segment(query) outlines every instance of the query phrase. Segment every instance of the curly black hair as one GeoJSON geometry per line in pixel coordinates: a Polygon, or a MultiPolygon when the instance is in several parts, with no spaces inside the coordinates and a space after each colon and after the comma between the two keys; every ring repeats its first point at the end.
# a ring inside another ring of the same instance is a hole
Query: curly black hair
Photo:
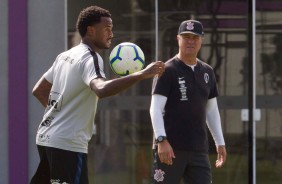
{"type": "Polygon", "coordinates": [[[78,18],[77,22],[76,27],[81,37],[84,37],[87,31],[87,27],[90,26],[94,25],[100,22],[101,21],[101,17],[111,17],[111,15],[109,11],[100,7],[96,6],[91,6],[82,10],[79,15],[78,18]]]}

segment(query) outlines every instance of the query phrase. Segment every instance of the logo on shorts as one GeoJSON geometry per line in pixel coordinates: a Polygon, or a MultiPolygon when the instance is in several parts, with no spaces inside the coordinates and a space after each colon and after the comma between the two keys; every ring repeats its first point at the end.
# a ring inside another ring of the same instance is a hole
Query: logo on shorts
{"type": "Polygon", "coordinates": [[[160,169],[156,169],[155,172],[154,176],[154,180],[157,180],[155,181],[160,182],[164,180],[164,176],[165,172],[160,169]]]}
{"type": "Polygon", "coordinates": [[[51,184],[70,184],[65,182],[60,183],[60,180],[58,179],[52,179],[50,180],[51,184]]]}

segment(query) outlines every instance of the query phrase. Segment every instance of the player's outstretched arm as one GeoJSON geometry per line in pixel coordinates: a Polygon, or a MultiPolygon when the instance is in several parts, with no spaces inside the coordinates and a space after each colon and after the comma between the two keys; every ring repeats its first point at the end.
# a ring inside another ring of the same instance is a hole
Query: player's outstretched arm
{"type": "Polygon", "coordinates": [[[114,95],[130,87],[134,84],[144,79],[152,78],[156,75],[160,75],[163,73],[164,69],[164,63],[160,61],[150,63],[145,69],[126,76],[121,78],[117,78],[112,80],[106,80],[102,78],[93,79],[90,83],[90,86],[92,90],[96,93],[99,98],[102,98],[114,95]]]}
{"type": "Polygon", "coordinates": [[[47,107],[48,103],[49,94],[52,86],[52,84],[45,79],[43,75],[35,85],[32,91],[32,93],[39,101],[44,107],[47,107]]]}

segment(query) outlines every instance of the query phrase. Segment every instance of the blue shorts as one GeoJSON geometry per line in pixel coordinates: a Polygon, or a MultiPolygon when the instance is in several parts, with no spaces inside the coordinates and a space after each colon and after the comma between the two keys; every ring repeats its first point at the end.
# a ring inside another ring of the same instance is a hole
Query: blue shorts
{"type": "Polygon", "coordinates": [[[37,170],[35,174],[31,180],[30,184],[47,184],[58,183],[79,184],[88,184],[88,177],[87,158],[87,154],[83,153],[74,152],[60,149],[49,147],[41,146],[37,146],[40,158],[40,162],[38,166],[37,170]]]}
{"type": "Polygon", "coordinates": [[[161,163],[156,149],[153,150],[154,156],[154,161],[152,177],[152,184],[179,184],[183,178],[184,184],[212,184],[211,169],[209,158],[209,156],[207,153],[203,153],[184,151],[180,151],[174,150],[175,158],[173,158],[173,165],[168,165],[161,163]]]}

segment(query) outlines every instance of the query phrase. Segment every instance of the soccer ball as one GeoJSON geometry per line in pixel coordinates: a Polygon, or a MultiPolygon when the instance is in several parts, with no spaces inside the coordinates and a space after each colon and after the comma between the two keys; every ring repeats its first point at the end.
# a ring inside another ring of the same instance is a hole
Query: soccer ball
{"type": "Polygon", "coordinates": [[[132,73],[142,70],[145,64],[145,59],[143,51],[141,50],[139,46],[133,43],[127,42],[123,42],[114,47],[110,54],[110,59],[109,57],[110,62],[110,66],[113,72],[118,75],[121,76],[125,76],[132,73]]]}

